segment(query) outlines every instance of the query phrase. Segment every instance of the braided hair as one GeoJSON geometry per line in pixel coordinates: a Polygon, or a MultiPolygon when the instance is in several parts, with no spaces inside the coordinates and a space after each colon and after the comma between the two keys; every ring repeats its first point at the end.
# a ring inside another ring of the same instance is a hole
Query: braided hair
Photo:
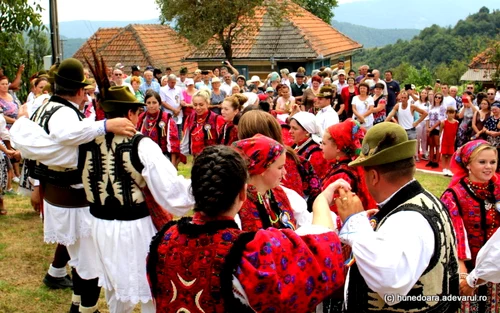
{"type": "Polygon", "coordinates": [[[227,146],[218,145],[216,146],[207,146],[195,159],[191,172],[192,190],[195,201],[194,211],[202,212],[211,218],[222,214],[228,211],[234,203],[239,192],[243,189],[248,178],[247,164],[239,153],[227,146]]]}

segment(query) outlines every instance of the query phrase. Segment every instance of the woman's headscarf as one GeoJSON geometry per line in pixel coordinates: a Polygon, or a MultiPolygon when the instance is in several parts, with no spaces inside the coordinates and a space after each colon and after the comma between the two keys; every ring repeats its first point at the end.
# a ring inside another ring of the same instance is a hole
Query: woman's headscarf
{"type": "Polygon", "coordinates": [[[244,155],[249,162],[248,169],[250,175],[257,175],[262,173],[281,156],[285,149],[283,145],[273,139],[272,139],[261,134],[256,134],[255,136],[234,142],[232,145],[235,149],[244,155]]]}
{"type": "Polygon", "coordinates": [[[349,118],[343,122],[330,126],[327,130],[335,143],[339,149],[344,153],[349,156],[355,156],[360,154],[361,150],[361,144],[363,139],[365,135],[365,129],[361,127],[359,122],[349,118]]]}
{"type": "Polygon", "coordinates": [[[322,141],[319,135],[319,131],[315,120],[315,115],[311,113],[307,112],[298,112],[291,117],[291,119],[293,119],[306,131],[310,134],[312,139],[318,144],[322,141]]]}
{"type": "MultiPolygon", "coordinates": [[[[466,166],[469,164],[472,153],[479,147],[484,144],[489,145],[488,141],[482,140],[475,140],[467,143],[461,147],[456,150],[452,157],[450,165],[451,171],[453,172],[453,176],[448,188],[450,188],[459,183],[461,180],[469,175],[469,171],[466,166]]],[[[496,173],[493,178],[495,183],[498,181],[496,173]]]]}

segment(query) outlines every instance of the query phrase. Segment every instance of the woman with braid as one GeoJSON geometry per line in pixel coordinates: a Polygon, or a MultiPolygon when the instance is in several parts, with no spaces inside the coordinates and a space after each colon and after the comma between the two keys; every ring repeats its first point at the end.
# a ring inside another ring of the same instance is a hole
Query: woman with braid
{"type": "MultiPolygon", "coordinates": [[[[248,175],[246,163],[239,153],[226,146],[211,146],[206,148],[195,158],[191,173],[193,195],[195,199],[194,215],[168,224],[154,237],[147,262],[148,276],[156,306],[156,313],[177,312],[312,312],[319,303],[343,284],[342,263],[339,238],[331,229],[334,225],[330,215],[329,204],[336,189],[349,188],[344,181],[338,181],[318,196],[313,209],[313,225],[298,230],[269,228],[248,232],[241,231],[235,222],[235,217],[246,200],[248,175]]],[[[273,167],[273,163],[284,164],[284,146],[269,138],[256,136],[236,143],[239,150],[247,150],[253,143],[267,151],[256,153],[261,157],[253,160],[258,167],[273,167]]]]}

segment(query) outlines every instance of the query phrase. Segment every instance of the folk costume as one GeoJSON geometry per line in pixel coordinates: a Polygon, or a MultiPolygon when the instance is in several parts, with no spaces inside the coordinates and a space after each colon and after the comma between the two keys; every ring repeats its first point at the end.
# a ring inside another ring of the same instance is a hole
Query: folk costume
{"type": "Polygon", "coordinates": [[[159,145],[164,155],[166,155],[171,161],[171,154],[180,154],[180,143],[177,125],[172,117],[168,112],[160,110],[157,114],[151,114],[146,111],[140,114],[137,127],[138,131],[142,133],[145,136],[150,138],[159,145]]]}
{"type": "MultiPolygon", "coordinates": [[[[239,218],[241,222],[241,228],[245,231],[256,231],[260,229],[265,229],[269,227],[280,228],[289,228],[295,230],[297,226],[290,203],[286,194],[280,186],[273,188],[264,194],[260,194],[255,186],[248,184],[247,189],[247,199],[243,204],[239,214],[239,218]]],[[[265,172],[267,168],[273,164],[284,152],[285,148],[276,141],[260,134],[254,135],[254,137],[234,142],[232,146],[249,160],[248,169],[250,175],[259,175],[265,172]]]]}
{"type": "MultiPolygon", "coordinates": [[[[392,195],[379,204],[380,211],[369,221],[365,212],[354,214],[345,221],[339,235],[342,241],[352,247],[353,257],[349,271],[344,307],[347,312],[456,312],[460,302],[445,300],[444,296],[458,296],[459,290],[458,260],[456,252],[455,237],[449,214],[438,198],[427,191],[415,180],[411,180],[392,195]],[[410,301],[398,296],[434,296],[420,301],[410,301]]],[[[375,166],[413,158],[416,140],[409,140],[404,129],[399,125],[384,122],[373,126],[367,133],[363,141],[361,155],[349,166],[375,166]]]]}
{"type": "MultiPolygon", "coordinates": [[[[194,201],[189,191],[190,181],[178,176],[174,166],[164,156],[159,146],[149,138],[137,132],[133,137],[110,134],[98,137],[93,141],[81,148],[82,176],[85,193],[90,205],[90,211],[95,220],[92,232],[98,257],[99,275],[99,284],[105,288],[108,305],[112,313],[131,313],[137,304],[141,302],[142,312],[155,312],[154,306],[146,275],[145,263],[151,238],[156,234],[157,229],[153,221],[152,213],[160,215],[166,210],[165,223],[172,219],[172,213],[181,216],[190,210],[194,201]]],[[[96,69],[89,65],[97,79],[102,95],[101,106],[106,113],[115,115],[143,104],[139,102],[126,86],[108,87],[107,76],[99,69],[107,67],[101,66],[96,59],[96,69]]]]}
{"type": "MultiPolygon", "coordinates": [[[[500,183],[498,174],[494,175],[490,182],[482,183],[471,181],[468,176],[467,165],[474,150],[483,144],[488,144],[483,140],[476,140],[468,143],[458,149],[452,158],[451,165],[454,175],[448,189],[443,193],[441,200],[449,210],[457,238],[458,259],[464,260],[468,271],[472,270],[475,266],[476,259],[479,251],[493,235],[500,226],[500,215],[498,205],[500,198],[500,183]]],[[[479,295],[487,296],[487,300],[474,302],[463,301],[461,308],[463,312],[499,312],[500,288],[499,284],[488,283],[477,290],[479,295]]]]}
{"type": "MultiPolygon", "coordinates": [[[[105,121],[96,122],[86,119],[79,110],[79,105],[57,95],[53,95],[48,102],[41,105],[31,117],[31,120],[23,117],[16,121],[12,128],[12,139],[24,158],[31,160],[30,171],[30,177],[40,180],[41,187],[43,191],[44,223],[44,240],[48,243],[56,242],[66,246],[70,257],[69,265],[74,268],[73,275],[74,294],[73,303],[79,302],[79,295],[81,290],[81,299],[80,312],[94,312],[97,308],[97,302],[100,290],[97,286],[97,278],[96,256],[91,233],[93,221],[82,185],[81,168],[77,168],[79,146],[89,142],[96,137],[105,134],[105,121]],[[95,304],[88,304],[87,297],[95,304]]],[[[82,88],[87,85],[83,72],[83,66],[78,60],[70,58],[63,61],[54,75],[55,84],[70,89],[82,88]]],[[[78,306],[72,305],[72,311],[78,312],[78,306]]]]}
{"type": "Polygon", "coordinates": [[[230,146],[234,142],[238,140],[238,126],[234,124],[233,120],[225,123],[219,136],[218,144],[230,146]]]}
{"type": "Polygon", "coordinates": [[[337,257],[340,252],[340,243],[336,234],[326,229],[318,233],[300,235],[289,229],[280,230],[273,228],[248,233],[241,231],[231,217],[208,218],[200,213],[196,213],[192,218],[184,218],[166,225],[153,240],[148,261],[148,275],[156,303],[157,313],[179,312],[311,312],[327,296],[342,285],[343,281],[341,259],[337,257]]]}
{"type": "Polygon", "coordinates": [[[309,137],[302,141],[292,146],[297,154],[310,162],[317,176],[321,179],[323,179],[328,168],[328,163],[323,156],[319,143],[321,140],[318,130],[315,123],[315,117],[313,114],[306,112],[300,112],[293,115],[290,119],[293,119],[305,130],[309,133],[309,137]]]}
{"type": "Polygon", "coordinates": [[[217,144],[217,141],[222,131],[225,122],[222,116],[216,114],[209,110],[201,116],[199,116],[194,112],[187,118],[184,125],[183,136],[181,144],[181,153],[184,155],[191,155],[196,156],[202,151],[204,147],[217,144]]]}
{"type": "MultiPolygon", "coordinates": [[[[369,192],[365,182],[363,169],[359,167],[350,167],[349,164],[355,156],[359,155],[361,148],[361,141],[366,133],[358,122],[350,118],[345,121],[332,126],[327,129],[332,139],[336,144],[338,149],[343,152],[346,156],[331,161],[327,169],[327,173],[323,180],[323,191],[332,183],[339,179],[343,179],[351,185],[352,191],[357,194],[361,201],[365,210],[376,208],[377,204],[372,197],[369,192]]],[[[331,210],[337,214],[337,209],[334,202],[331,206],[331,210]]]]}

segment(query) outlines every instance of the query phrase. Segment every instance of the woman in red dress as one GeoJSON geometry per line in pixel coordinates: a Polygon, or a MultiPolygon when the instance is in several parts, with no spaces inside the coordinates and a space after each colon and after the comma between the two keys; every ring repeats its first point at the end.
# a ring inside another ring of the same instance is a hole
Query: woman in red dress
{"type": "MultiPolygon", "coordinates": [[[[377,205],[373,198],[371,197],[366,185],[361,167],[351,167],[347,164],[360,154],[361,143],[365,133],[364,129],[360,125],[358,121],[348,118],[346,121],[329,127],[323,136],[322,144],[322,148],[325,159],[330,160],[328,171],[323,180],[323,190],[332,183],[341,178],[347,181],[351,185],[353,192],[359,196],[365,210],[377,208],[377,205]]],[[[332,205],[331,210],[337,214],[336,206],[332,205]]]]}
{"type": "Polygon", "coordinates": [[[247,198],[242,207],[239,213],[242,230],[247,231],[256,231],[260,229],[265,229],[269,227],[279,228],[288,228],[294,230],[297,228],[297,223],[287,195],[280,185],[282,179],[286,173],[285,167],[286,155],[284,146],[278,142],[261,134],[258,134],[253,137],[237,141],[233,143],[233,147],[248,159],[248,170],[250,177],[247,186],[247,198]]]}
{"type": "MultiPolygon", "coordinates": [[[[283,186],[293,190],[306,200],[308,204],[308,209],[311,210],[313,201],[321,191],[321,181],[315,172],[310,162],[296,154],[291,147],[286,146],[286,161],[285,165],[286,173],[282,182],[283,186]]],[[[257,134],[262,134],[275,140],[283,145],[282,129],[277,119],[268,113],[260,110],[253,110],[247,112],[241,116],[238,126],[238,135],[240,139],[250,138],[257,134]]]]}
{"type": "MultiPolygon", "coordinates": [[[[241,156],[231,148],[219,145],[206,148],[195,160],[191,173],[193,195],[195,200],[194,215],[167,224],[154,238],[151,244],[147,264],[148,277],[155,303],[157,313],[178,312],[204,312],[208,313],[241,312],[312,312],[321,301],[343,284],[342,261],[338,236],[332,231],[333,223],[329,215],[327,199],[332,199],[335,188],[346,187],[345,182],[334,186],[318,197],[314,207],[314,223],[308,231],[303,228],[296,232],[290,229],[261,229],[254,232],[245,232],[239,229],[235,221],[236,216],[246,201],[246,185],[248,178],[245,162],[241,156]]],[[[282,158],[279,162],[283,164],[283,147],[277,142],[272,143],[268,138],[263,147],[269,154],[256,151],[259,157],[251,159],[255,162],[251,168],[251,172],[268,165],[267,172],[272,169],[275,157],[282,158]]],[[[252,156],[251,143],[247,141],[236,143],[252,156]]],[[[263,143],[262,139],[252,138],[258,147],[263,143]]],[[[276,167],[276,177],[281,176],[280,171],[276,167]]]]}
{"type": "Polygon", "coordinates": [[[223,126],[225,122],[223,117],[209,110],[210,98],[210,92],[207,90],[199,90],[193,97],[192,101],[194,112],[189,116],[188,116],[184,125],[183,136],[181,144],[181,153],[184,155],[190,155],[197,156],[206,146],[215,145],[222,131],[223,126]]]}
{"type": "Polygon", "coordinates": [[[242,109],[243,104],[249,99],[242,94],[236,94],[225,99],[222,104],[221,112],[222,116],[226,122],[223,127],[221,134],[219,138],[219,144],[226,145],[231,145],[233,142],[238,140],[238,133],[237,120],[239,119],[239,115],[242,109]]]}
{"type": "Polygon", "coordinates": [[[319,178],[322,180],[328,169],[328,163],[325,159],[322,151],[319,145],[321,138],[318,134],[319,133],[315,122],[315,117],[312,113],[304,112],[299,112],[290,117],[290,134],[294,143],[292,147],[297,154],[310,162],[319,178]]]}
{"type": "MultiPolygon", "coordinates": [[[[500,175],[495,173],[497,166],[497,149],[484,140],[475,140],[467,143],[458,149],[453,156],[451,162],[451,168],[453,176],[447,190],[443,193],[441,200],[449,211],[456,235],[459,264],[460,280],[466,280],[468,274],[475,266],[476,257],[480,249],[500,226],[500,175]]],[[[462,301],[461,312],[484,312],[491,313],[500,311],[500,284],[489,283],[478,288],[477,294],[485,297],[486,301],[462,301]]]]}
{"type": "Polygon", "coordinates": [[[179,136],[176,123],[172,118],[171,114],[160,109],[161,103],[161,98],[159,94],[151,89],[146,92],[144,99],[144,101],[148,109],[139,116],[137,128],[143,135],[149,137],[160,146],[164,155],[170,159],[173,165],[177,167],[180,150],[180,145],[179,136]]]}

